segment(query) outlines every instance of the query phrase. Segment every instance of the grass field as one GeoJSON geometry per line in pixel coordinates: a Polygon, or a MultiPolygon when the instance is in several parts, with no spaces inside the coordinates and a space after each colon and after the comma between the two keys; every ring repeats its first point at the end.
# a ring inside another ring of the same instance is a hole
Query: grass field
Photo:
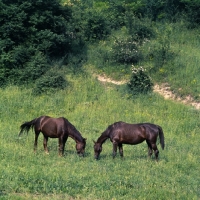
{"type": "Polygon", "coordinates": [[[147,96],[139,96],[133,99],[129,99],[124,86],[117,86],[107,83],[102,84],[90,75],[83,77],[68,77],[71,83],[70,89],[46,96],[31,96],[31,90],[22,90],[13,86],[0,90],[0,158],[1,162],[0,169],[0,199],[118,199],[200,199],[199,156],[199,126],[200,116],[198,111],[189,106],[185,106],[175,102],[166,100],[156,94],[151,94],[147,96]],[[160,161],[155,163],[154,156],[151,160],[147,158],[147,147],[145,142],[134,146],[124,145],[124,160],[117,155],[116,159],[112,160],[112,143],[108,140],[104,145],[99,161],[94,160],[93,143],[109,125],[119,120],[131,123],[148,122],[159,124],[164,129],[166,147],[163,151],[158,144],[160,161]],[[42,135],[39,136],[38,151],[34,154],[33,149],[34,135],[31,131],[18,139],[19,126],[25,121],[29,121],[41,115],[49,115],[53,117],[65,116],[87,139],[86,154],[85,158],[78,158],[75,149],[75,142],[69,138],[66,145],[64,157],[58,157],[57,139],[49,139],[48,145],[50,154],[46,155],[43,150],[42,135]]]}
{"type": "MultiPolygon", "coordinates": [[[[165,199],[200,200],[200,156],[199,151],[200,131],[200,111],[191,106],[170,100],[166,100],[161,96],[155,93],[132,97],[128,94],[126,85],[115,85],[111,83],[101,83],[94,77],[94,73],[99,74],[105,74],[117,80],[130,80],[132,63],[115,62],[117,56],[112,52],[116,38],[126,40],[130,36],[126,27],[122,26],[120,30],[113,30],[110,36],[104,40],[88,44],[87,54],[81,55],[85,58],[69,57],[68,66],[63,67],[66,71],[66,76],[69,86],[64,90],[49,94],[38,96],[33,95],[31,88],[21,89],[16,86],[9,86],[3,89],[0,87],[0,200],[25,200],[29,199],[54,200],[67,199],[72,200],[76,199],[99,200],[128,200],[132,199],[143,200],[165,199]],[[103,145],[103,150],[98,161],[94,160],[93,140],[96,140],[107,127],[117,121],[123,121],[129,123],[135,123],[148,122],[158,124],[163,128],[165,139],[165,147],[164,151],[158,143],[158,148],[160,152],[158,162],[153,158],[149,159],[147,155],[147,146],[145,142],[134,146],[124,144],[124,159],[120,158],[119,153],[114,160],[112,154],[112,144],[108,139],[103,145]],[[64,157],[58,157],[58,139],[48,139],[49,155],[45,154],[43,148],[43,138],[41,133],[39,138],[37,153],[33,152],[34,136],[33,131],[18,137],[20,126],[23,122],[31,120],[42,115],[48,115],[52,117],[65,117],[76,127],[87,140],[85,158],[79,157],[76,153],[74,140],[69,138],[66,144],[64,157]]],[[[156,36],[141,43],[138,48],[142,55],[135,63],[135,67],[143,66],[151,77],[154,83],[167,83],[173,92],[182,98],[190,96],[200,103],[200,69],[200,35],[198,29],[189,29],[181,19],[175,23],[154,22],[150,25],[149,20],[143,19],[147,27],[151,26],[156,36]]],[[[61,3],[72,3],[64,0],[61,3]]],[[[142,3],[139,1],[134,5],[142,3]]]]}

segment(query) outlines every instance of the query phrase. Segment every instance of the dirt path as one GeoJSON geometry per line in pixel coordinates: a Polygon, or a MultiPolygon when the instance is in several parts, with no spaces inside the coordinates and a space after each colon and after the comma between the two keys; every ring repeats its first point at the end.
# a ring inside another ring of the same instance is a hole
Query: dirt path
{"type": "MultiPolygon", "coordinates": [[[[199,110],[200,108],[200,103],[194,101],[194,100],[191,96],[187,96],[187,97],[183,99],[179,97],[178,97],[171,91],[170,87],[166,84],[159,85],[155,84],[153,89],[154,91],[154,92],[158,93],[164,97],[165,99],[169,99],[173,100],[178,101],[184,104],[193,106],[194,107],[199,110]]],[[[97,79],[102,82],[107,82],[112,83],[118,85],[124,84],[128,81],[116,81],[109,78],[105,76],[97,75],[97,79]]]]}
{"type": "Polygon", "coordinates": [[[200,103],[194,101],[194,99],[189,95],[184,98],[177,97],[171,90],[169,86],[167,84],[164,84],[160,85],[155,85],[154,88],[154,92],[156,92],[163,96],[166,99],[171,99],[177,101],[178,101],[184,104],[193,106],[194,107],[199,110],[200,108],[200,103]]]}
{"type": "Polygon", "coordinates": [[[126,83],[128,81],[116,81],[109,78],[104,75],[103,76],[99,75],[97,75],[97,79],[102,82],[107,82],[112,83],[117,85],[121,85],[126,83]]]}

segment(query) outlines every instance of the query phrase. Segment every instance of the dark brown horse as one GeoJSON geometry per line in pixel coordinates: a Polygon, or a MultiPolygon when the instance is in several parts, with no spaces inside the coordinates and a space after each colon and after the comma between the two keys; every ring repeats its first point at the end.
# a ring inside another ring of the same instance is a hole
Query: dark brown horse
{"type": "Polygon", "coordinates": [[[26,130],[27,134],[31,127],[34,128],[35,134],[34,151],[36,151],[37,147],[37,143],[38,137],[41,131],[43,133],[44,139],[43,143],[45,152],[48,153],[47,144],[49,136],[51,138],[58,138],[59,144],[59,155],[63,155],[66,141],[67,141],[68,137],[68,136],[75,140],[76,144],[76,149],[78,154],[83,156],[84,154],[86,143],[86,139],[82,137],[80,133],[66,118],[62,117],[58,118],[54,118],[47,116],[41,116],[39,117],[34,119],[28,122],[23,123],[20,127],[20,131],[19,136],[26,130]]]}
{"type": "Polygon", "coordinates": [[[161,127],[157,125],[149,123],[131,124],[130,124],[123,122],[116,122],[108,127],[102,134],[95,143],[95,140],[94,143],[94,147],[95,159],[98,159],[100,154],[102,150],[102,145],[109,137],[113,145],[113,159],[116,155],[117,151],[117,147],[119,148],[120,156],[123,157],[123,149],[122,144],[126,144],[135,145],[141,143],[142,143],[145,139],[148,146],[148,155],[151,157],[154,149],[154,154],[157,161],[159,152],[157,148],[156,141],[157,143],[157,137],[159,136],[162,149],[164,149],[164,135],[161,127]]]}

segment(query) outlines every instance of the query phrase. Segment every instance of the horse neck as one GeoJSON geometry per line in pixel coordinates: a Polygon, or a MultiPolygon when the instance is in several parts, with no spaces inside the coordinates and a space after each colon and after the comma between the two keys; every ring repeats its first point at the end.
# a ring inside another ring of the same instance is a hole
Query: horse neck
{"type": "Polygon", "coordinates": [[[79,142],[83,142],[83,138],[78,130],[71,124],[69,124],[68,131],[68,133],[69,137],[70,137],[76,141],[76,143],[79,142]]]}
{"type": "Polygon", "coordinates": [[[107,130],[103,132],[102,135],[98,138],[97,143],[103,144],[109,137],[109,133],[108,130],[107,130]]]}

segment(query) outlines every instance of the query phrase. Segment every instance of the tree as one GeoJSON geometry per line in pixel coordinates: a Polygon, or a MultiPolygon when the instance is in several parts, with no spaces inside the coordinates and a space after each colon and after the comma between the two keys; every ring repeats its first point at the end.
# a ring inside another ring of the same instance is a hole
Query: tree
{"type": "Polygon", "coordinates": [[[0,44],[0,86],[9,83],[14,83],[23,84],[27,82],[32,82],[44,74],[50,67],[50,62],[55,58],[60,58],[71,52],[72,46],[71,26],[69,22],[71,18],[71,8],[68,6],[62,6],[58,0],[0,0],[0,4],[1,8],[0,13],[0,35],[1,39],[0,44]]]}
{"type": "Polygon", "coordinates": [[[193,27],[199,26],[200,22],[200,11],[199,13],[200,7],[200,1],[198,0],[180,0],[183,5],[184,3],[184,6],[186,13],[188,19],[190,23],[190,26],[193,27]]]}

